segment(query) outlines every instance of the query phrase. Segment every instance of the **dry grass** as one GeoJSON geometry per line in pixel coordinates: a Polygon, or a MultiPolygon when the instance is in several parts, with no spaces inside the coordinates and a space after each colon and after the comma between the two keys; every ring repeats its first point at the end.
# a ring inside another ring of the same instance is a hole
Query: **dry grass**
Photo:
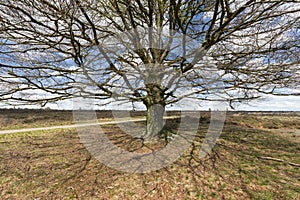
{"type": "Polygon", "coordinates": [[[0,110],[0,130],[11,129],[25,128],[32,127],[40,127],[56,125],[60,125],[69,124],[73,123],[73,116],[71,111],[64,111],[42,110],[33,110],[27,109],[21,110],[23,109],[17,110],[9,109],[7,110],[3,109],[5,110],[0,110]]]}
{"type": "MultiPolygon", "coordinates": [[[[120,172],[105,166],[92,157],[80,142],[78,135],[74,130],[65,130],[33,132],[28,133],[4,135],[0,136],[0,193],[1,199],[157,199],[288,199],[300,199],[300,184],[299,167],[292,166],[287,163],[262,159],[262,157],[271,157],[295,163],[300,163],[300,137],[297,133],[298,129],[293,125],[288,125],[289,132],[280,133],[281,128],[272,129],[264,127],[264,124],[279,120],[284,124],[284,119],[280,117],[250,115],[234,116],[229,114],[224,130],[213,151],[205,158],[198,161],[197,156],[200,145],[208,126],[208,116],[204,115],[201,122],[198,136],[189,150],[175,163],[163,169],[147,174],[133,174],[120,172]],[[259,121],[259,124],[253,121],[259,121]]],[[[136,141],[129,143],[130,139],[116,126],[107,126],[105,129],[112,140],[123,148],[141,150],[141,143],[136,141]]],[[[169,131],[176,131],[176,120],[170,120],[167,125],[169,131]]],[[[299,124],[299,119],[295,115],[291,120],[299,124]]],[[[165,144],[161,143],[151,145],[156,148],[165,144]]]]}

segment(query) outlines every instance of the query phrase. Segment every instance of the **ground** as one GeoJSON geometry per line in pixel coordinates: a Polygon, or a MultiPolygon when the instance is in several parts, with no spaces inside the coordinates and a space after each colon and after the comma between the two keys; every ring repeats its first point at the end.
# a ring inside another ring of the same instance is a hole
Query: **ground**
{"type": "MultiPolygon", "coordinates": [[[[92,156],[81,143],[77,132],[73,129],[56,130],[0,135],[0,199],[157,199],[271,199],[300,199],[300,113],[228,113],[223,132],[212,152],[204,158],[199,160],[196,156],[209,124],[209,113],[204,113],[201,118],[198,134],[190,149],[175,163],[161,170],[145,174],[124,173],[110,168],[102,164],[92,156]]],[[[0,113],[1,129],[17,128],[33,126],[65,124],[72,122],[72,112],[66,112],[42,111],[44,112],[30,111],[25,112],[11,110],[0,113]]],[[[124,134],[121,129],[114,125],[104,127],[110,139],[123,148],[134,151],[144,151],[148,150],[137,140],[133,140],[124,134]]],[[[169,132],[176,132],[178,119],[168,120],[166,125],[169,132]]],[[[104,113],[98,112],[98,118],[110,117],[109,111],[104,113]]],[[[165,145],[163,141],[151,145],[156,148],[165,145]]]]}

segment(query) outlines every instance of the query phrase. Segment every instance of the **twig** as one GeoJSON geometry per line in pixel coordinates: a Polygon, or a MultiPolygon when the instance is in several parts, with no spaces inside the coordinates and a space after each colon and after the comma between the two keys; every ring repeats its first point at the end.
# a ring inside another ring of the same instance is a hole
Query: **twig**
{"type": "Polygon", "coordinates": [[[157,189],[157,185],[156,183],[155,187],[148,192],[142,197],[145,198],[149,195],[149,194],[157,189]]]}
{"type": "Polygon", "coordinates": [[[291,166],[300,167],[300,164],[295,163],[286,161],[281,159],[270,157],[257,157],[260,159],[269,160],[274,161],[281,162],[291,165],[291,166]]]}

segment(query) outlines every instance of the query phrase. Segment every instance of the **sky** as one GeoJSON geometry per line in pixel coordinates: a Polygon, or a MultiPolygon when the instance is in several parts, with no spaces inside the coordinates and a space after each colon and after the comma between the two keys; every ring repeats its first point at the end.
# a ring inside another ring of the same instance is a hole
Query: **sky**
{"type": "MultiPolygon", "coordinates": [[[[300,111],[300,96],[287,96],[281,97],[269,96],[263,100],[255,101],[249,102],[251,103],[245,104],[241,103],[241,104],[235,106],[236,111],[237,110],[241,110],[262,111],[300,111]]],[[[53,109],[64,109],[69,110],[73,109],[72,103],[71,99],[67,101],[61,102],[51,105],[49,104],[45,107],[49,107],[53,109]]],[[[203,110],[207,110],[212,106],[208,103],[201,103],[201,107],[197,109],[203,110]]],[[[246,43],[247,40],[252,38],[244,38],[246,41],[243,40],[239,37],[237,42],[242,43],[238,45],[238,46],[243,47],[241,44],[246,43]]],[[[127,109],[132,105],[126,106],[127,105],[123,106],[115,106],[116,108],[123,109],[127,109]]],[[[184,106],[185,109],[192,108],[194,108],[192,103],[189,104],[184,106]]],[[[239,1],[235,1],[237,5],[243,3],[243,1],[241,0],[237,0],[239,1]]],[[[99,108],[102,109],[109,109],[113,108],[110,106],[99,108]]],[[[32,108],[32,106],[24,106],[24,108],[32,108]]],[[[265,34],[262,34],[262,38],[265,39],[265,34]]],[[[212,13],[207,13],[209,18],[212,13]]],[[[295,13],[296,17],[300,14],[296,13],[295,13]]],[[[4,107],[4,106],[0,104],[0,107],[4,107]]],[[[291,9],[296,9],[293,7],[291,7],[291,9]]],[[[285,24],[284,20],[282,23],[285,24]]],[[[249,42],[252,43],[251,39],[249,42]]],[[[238,47],[234,46],[232,46],[236,48],[238,47]]],[[[176,108],[173,107],[171,108],[176,109],[176,108]]],[[[40,53],[37,55],[40,56],[40,53]]],[[[281,40],[284,38],[280,38],[281,40]]],[[[284,5],[287,6],[288,4],[284,5]]]]}
{"type": "MultiPolygon", "coordinates": [[[[300,96],[277,96],[269,95],[262,99],[258,100],[254,100],[248,103],[241,103],[234,106],[236,111],[300,111],[300,96]]],[[[73,110],[73,105],[72,100],[65,100],[67,101],[58,102],[55,104],[49,104],[45,106],[52,109],[69,110],[73,110]]],[[[115,104],[114,106],[108,106],[99,108],[100,110],[104,109],[109,110],[113,108],[122,110],[123,109],[131,109],[131,105],[119,105],[115,104]]],[[[200,110],[209,110],[209,108],[213,108],[212,110],[219,108],[216,106],[212,106],[211,103],[202,103],[201,106],[196,106],[200,110]]],[[[39,108],[39,106],[22,106],[19,108],[39,108]]],[[[230,107],[223,104],[222,108],[228,108],[228,110],[233,110],[230,107]]],[[[86,108],[91,110],[91,106],[82,106],[82,109],[86,108]]],[[[189,106],[185,106],[181,109],[189,108],[189,106]]],[[[194,106],[190,106],[191,110],[194,110],[194,106]]],[[[2,105],[1,107],[6,108],[10,108],[2,105]]],[[[172,107],[172,109],[176,109],[176,107],[172,107]]],[[[142,106],[139,107],[142,108],[142,106]]]]}
{"type": "Polygon", "coordinates": [[[237,110],[262,111],[300,111],[300,96],[273,96],[269,95],[265,100],[254,101],[249,103],[249,105],[242,104],[238,106],[237,110]]]}

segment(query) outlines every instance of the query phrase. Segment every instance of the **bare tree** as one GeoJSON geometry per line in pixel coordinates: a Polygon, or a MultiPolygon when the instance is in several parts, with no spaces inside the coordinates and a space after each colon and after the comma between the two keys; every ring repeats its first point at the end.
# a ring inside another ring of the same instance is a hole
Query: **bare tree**
{"type": "Polygon", "coordinates": [[[202,101],[216,100],[227,100],[231,102],[259,98],[262,94],[297,95],[297,81],[299,77],[300,21],[300,3],[296,1],[232,0],[144,0],[23,0],[0,0],[0,56],[0,81],[2,85],[0,96],[1,102],[16,103],[46,103],[76,97],[99,99],[99,104],[103,103],[105,99],[132,102],[141,102],[147,107],[147,131],[143,137],[148,138],[159,135],[162,127],[162,117],[167,105],[176,103],[185,98],[193,98],[202,101]],[[221,89],[223,95],[219,95],[221,89]]]}

